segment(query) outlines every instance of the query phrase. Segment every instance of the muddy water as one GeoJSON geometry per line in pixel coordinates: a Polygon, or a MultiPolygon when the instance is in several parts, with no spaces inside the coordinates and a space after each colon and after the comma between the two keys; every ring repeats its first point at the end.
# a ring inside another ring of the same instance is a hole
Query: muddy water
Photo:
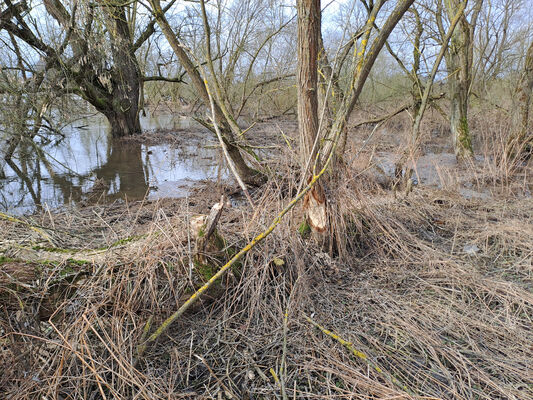
{"type": "MultiPolygon", "coordinates": [[[[104,118],[95,116],[79,120],[62,130],[66,138],[57,145],[51,144],[44,147],[44,155],[39,160],[34,149],[25,149],[26,156],[16,156],[12,163],[3,165],[4,176],[0,177],[0,210],[15,214],[31,213],[41,206],[56,209],[66,205],[89,204],[104,198],[108,201],[119,199],[139,200],[147,196],[150,200],[162,197],[184,197],[198,181],[207,179],[216,180],[227,176],[226,168],[221,166],[221,152],[215,147],[206,145],[212,139],[191,141],[187,145],[175,146],[167,144],[153,145],[116,143],[109,136],[109,126],[104,118]]],[[[141,119],[142,129],[146,130],[195,128],[194,123],[179,116],[161,115],[141,119]]]]}

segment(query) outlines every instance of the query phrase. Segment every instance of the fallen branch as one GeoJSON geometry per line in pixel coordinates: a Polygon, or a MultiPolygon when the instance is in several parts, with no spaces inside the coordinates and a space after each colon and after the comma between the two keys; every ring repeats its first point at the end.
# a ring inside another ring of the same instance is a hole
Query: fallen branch
{"type": "MultiPolygon", "coordinates": [[[[403,112],[404,111],[408,110],[414,106],[414,102],[403,105],[397,108],[391,112],[385,115],[368,120],[362,121],[350,126],[351,129],[359,127],[364,125],[371,124],[376,124],[387,120],[403,112]]],[[[445,95],[445,93],[440,93],[436,95],[430,96],[429,101],[433,101],[442,99],[445,95]]]]}
{"type": "Polygon", "coordinates": [[[396,378],[389,374],[384,371],[364,353],[358,350],[354,347],[352,343],[345,340],[335,333],[327,329],[316,322],[306,315],[304,314],[304,318],[310,323],[320,330],[323,333],[338,342],[351,352],[354,356],[362,360],[367,363],[369,367],[373,369],[380,374],[384,376],[397,387],[406,392],[413,394],[410,390],[396,378]]]}

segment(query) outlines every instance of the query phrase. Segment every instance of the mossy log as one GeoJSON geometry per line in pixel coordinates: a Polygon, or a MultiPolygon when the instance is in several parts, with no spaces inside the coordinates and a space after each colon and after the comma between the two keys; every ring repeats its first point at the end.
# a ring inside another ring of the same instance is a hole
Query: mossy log
{"type": "Polygon", "coordinates": [[[121,240],[106,248],[85,250],[53,247],[48,247],[48,242],[22,245],[12,240],[5,240],[0,242],[0,303],[10,311],[21,310],[26,311],[30,304],[40,320],[46,320],[52,315],[62,301],[75,292],[79,280],[93,274],[97,266],[105,264],[116,258],[125,247],[131,248],[135,239],[134,237],[121,240]]]}
{"type": "Polygon", "coordinates": [[[41,320],[46,320],[52,315],[63,300],[75,291],[77,281],[92,272],[92,267],[90,263],[73,260],[63,262],[43,261],[37,263],[23,260],[0,257],[0,302],[7,311],[26,311],[29,306],[33,308],[32,312],[37,312],[36,316],[41,320]]]}

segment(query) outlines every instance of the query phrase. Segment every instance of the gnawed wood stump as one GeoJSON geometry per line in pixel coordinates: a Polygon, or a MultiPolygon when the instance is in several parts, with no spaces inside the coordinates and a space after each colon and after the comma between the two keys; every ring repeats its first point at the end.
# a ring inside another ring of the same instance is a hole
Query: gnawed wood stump
{"type": "Polygon", "coordinates": [[[217,226],[223,211],[226,201],[224,194],[218,203],[214,204],[211,209],[209,215],[198,215],[191,218],[190,225],[192,238],[196,240],[193,259],[196,270],[203,282],[207,281],[211,276],[215,274],[219,266],[219,261],[224,261],[226,255],[225,251],[226,243],[224,239],[217,230],[217,226]]]}
{"type": "Polygon", "coordinates": [[[307,222],[314,232],[322,233],[326,231],[328,225],[327,204],[324,190],[319,181],[304,195],[303,208],[306,215],[307,222]]]}

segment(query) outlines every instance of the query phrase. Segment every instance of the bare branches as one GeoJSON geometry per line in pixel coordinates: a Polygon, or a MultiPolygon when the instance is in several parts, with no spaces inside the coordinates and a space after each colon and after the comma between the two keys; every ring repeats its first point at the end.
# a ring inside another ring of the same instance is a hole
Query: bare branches
{"type": "Polygon", "coordinates": [[[344,99],[338,110],[330,132],[327,137],[323,148],[320,154],[321,159],[326,159],[332,150],[332,142],[331,138],[336,136],[338,132],[343,130],[363,88],[372,67],[379,53],[396,25],[411,6],[415,0],[401,0],[396,5],[384,24],[381,30],[373,41],[367,53],[368,40],[380,5],[380,2],[374,6],[374,11],[369,15],[366,26],[366,32],[363,38],[357,61],[353,63],[350,73],[351,75],[351,82],[344,99]]]}

